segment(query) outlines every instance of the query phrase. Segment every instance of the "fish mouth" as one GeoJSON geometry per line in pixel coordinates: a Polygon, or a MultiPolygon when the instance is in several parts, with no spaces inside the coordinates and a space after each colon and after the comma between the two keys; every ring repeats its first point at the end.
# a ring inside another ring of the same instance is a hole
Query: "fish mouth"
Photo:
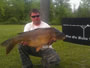
{"type": "Polygon", "coordinates": [[[63,40],[67,37],[66,36],[61,39],[63,40]]]}
{"type": "Polygon", "coordinates": [[[62,40],[66,39],[66,36],[65,35],[57,37],[57,40],[62,40]]]}
{"type": "Polygon", "coordinates": [[[66,36],[63,32],[62,39],[63,41],[66,37],[66,36]]]}
{"type": "Polygon", "coordinates": [[[65,33],[62,38],[63,41],[66,37],[65,33]]]}

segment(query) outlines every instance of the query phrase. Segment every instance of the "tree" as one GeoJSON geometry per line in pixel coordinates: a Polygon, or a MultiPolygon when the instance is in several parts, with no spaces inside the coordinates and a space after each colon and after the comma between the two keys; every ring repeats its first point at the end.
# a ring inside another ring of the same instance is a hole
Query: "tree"
{"type": "Polygon", "coordinates": [[[1,21],[5,20],[3,18],[4,15],[5,17],[5,13],[6,1],[4,0],[0,0],[0,21],[1,21]]]}
{"type": "Polygon", "coordinates": [[[76,12],[76,16],[79,17],[90,17],[90,0],[81,0],[80,6],[79,7],[77,11],[76,12]]]}
{"type": "Polygon", "coordinates": [[[51,19],[50,19],[53,25],[54,24],[61,24],[61,22],[62,18],[66,17],[70,17],[71,13],[71,9],[69,4],[68,1],[70,0],[54,0],[54,2],[52,1],[53,6],[52,4],[53,7],[50,8],[52,8],[51,12],[52,10],[52,14],[49,14],[52,16],[49,16],[53,18],[51,19]]]}
{"type": "Polygon", "coordinates": [[[48,23],[49,19],[49,14],[50,4],[50,0],[40,0],[40,7],[41,19],[42,20],[48,23]]]}
{"type": "Polygon", "coordinates": [[[32,5],[31,9],[35,8],[40,9],[40,0],[32,0],[32,2],[31,7],[32,5]]]}
{"type": "Polygon", "coordinates": [[[0,18],[0,22],[2,18],[4,23],[6,20],[6,23],[11,23],[9,24],[13,23],[11,24],[17,24],[18,23],[19,24],[25,21],[25,19],[26,21],[28,17],[27,17],[29,14],[29,12],[31,8],[31,1],[33,0],[0,0],[0,4],[1,2],[0,7],[0,13],[1,11],[0,18]],[[1,5],[2,5],[2,6],[1,7],[1,5]]]}

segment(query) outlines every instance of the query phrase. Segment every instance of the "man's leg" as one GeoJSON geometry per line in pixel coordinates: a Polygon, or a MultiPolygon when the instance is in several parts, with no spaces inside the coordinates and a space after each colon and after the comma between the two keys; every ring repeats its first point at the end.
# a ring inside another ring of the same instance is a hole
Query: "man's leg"
{"type": "Polygon", "coordinates": [[[24,68],[32,68],[33,66],[33,65],[30,59],[29,55],[38,56],[40,56],[40,53],[38,51],[36,54],[36,49],[34,48],[32,48],[28,46],[19,45],[19,49],[18,47],[19,51],[21,60],[23,67],[24,68]]]}
{"type": "Polygon", "coordinates": [[[42,51],[42,60],[43,68],[53,68],[54,66],[59,64],[60,60],[60,58],[54,49],[48,48],[42,51]]]}

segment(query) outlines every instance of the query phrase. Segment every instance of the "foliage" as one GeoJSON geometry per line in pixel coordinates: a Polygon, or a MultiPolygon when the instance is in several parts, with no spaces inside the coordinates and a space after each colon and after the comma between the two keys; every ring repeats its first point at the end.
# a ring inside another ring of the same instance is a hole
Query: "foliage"
{"type": "Polygon", "coordinates": [[[40,0],[34,0],[32,1],[32,5],[31,9],[35,8],[40,9],[40,0]]]}
{"type": "MultiPolygon", "coordinates": [[[[3,11],[1,9],[0,20],[1,22],[0,23],[2,23],[2,22],[6,22],[6,21],[9,22],[9,24],[11,23],[12,25],[13,21],[14,21],[14,23],[16,23],[17,24],[17,22],[26,20],[27,16],[28,13],[27,12],[29,12],[30,9],[29,9],[29,5],[26,3],[26,0],[3,0],[3,2],[5,1],[6,4],[4,4],[2,3],[3,4],[1,7],[2,8],[4,7],[4,10],[3,11]],[[29,9],[29,10],[26,9],[26,7],[29,9]],[[27,5],[28,5],[28,8],[27,5]]],[[[28,2],[30,4],[31,2],[28,2]]],[[[2,0],[0,0],[0,1],[2,1],[2,0]]],[[[1,2],[0,2],[1,3],[1,2]]]]}
{"type": "MultiPolygon", "coordinates": [[[[0,0],[0,24],[24,24],[30,21],[29,14],[30,10],[32,10],[34,8],[40,9],[40,0],[0,0]]],[[[61,24],[62,18],[71,17],[90,17],[90,0],[81,0],[80,5],[78,9],[74,10],[74,11],[73,13],[70,5],[69,0],[49,0],[51,1],[50,4],[50,13],[49,20],[49,24],[54,24],[56,25],[61,24]]]]}
{"type": "Polygon", "coordinates": [[[71,15],[71,11],[70,6],[68,2],[70,0],[55,0],[55,2],[52,2],[51,7],[51,15],[50,13],[51,16],[50,21],[51,19],[51,24],[57,25],[55,24],[61,24],[61,22],[62,18],[67,17],[69,17],[71,15]]]}
{"type": "Polygon", "coordinates": [[[75,11],[75,15],[77,16],[74,17],[90,17],[90,0],[81,0],[81,2],[79,8],[75,11]]]}

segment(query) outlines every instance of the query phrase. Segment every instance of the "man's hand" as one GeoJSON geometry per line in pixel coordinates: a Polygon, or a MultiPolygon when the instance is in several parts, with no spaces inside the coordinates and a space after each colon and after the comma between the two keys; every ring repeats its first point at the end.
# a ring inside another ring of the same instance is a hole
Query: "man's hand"
{"type": "Polygon", "coordinates": [[[28,45],[28,43],[24,41],[23,41],[20,43],[24,46],[28,45]]]}

